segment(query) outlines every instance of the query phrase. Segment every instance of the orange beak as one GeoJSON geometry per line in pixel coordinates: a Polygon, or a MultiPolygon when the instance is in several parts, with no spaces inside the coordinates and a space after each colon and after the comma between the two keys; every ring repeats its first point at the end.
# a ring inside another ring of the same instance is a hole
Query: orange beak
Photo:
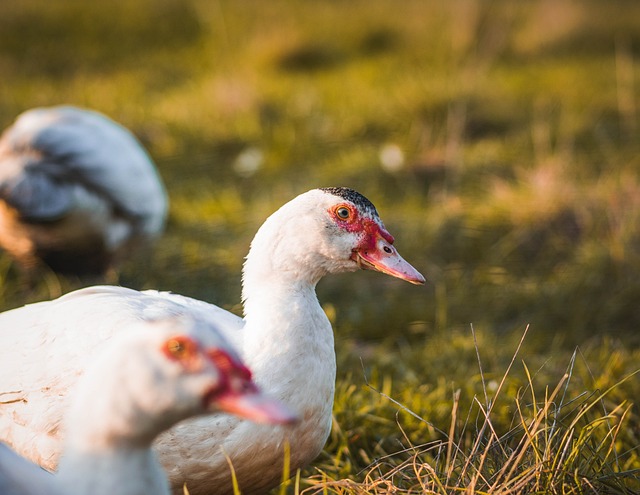
{"type": "Polygon", "coordinates": [[[258,391],[257,387],[254,386],[249,389],[238,392],[229,391],[217,396],[215,400],[216,406],[223,411],[237,415],[258,423],[269,424],[290,424],[295,423],[298,419],[297,415],[282,403],[268,397],[258,391]]]}
{"type": "Polygon", "coordinates": [[[413,284],[419,285],[424,284],[426,280],[423,275],[419,272],[401,256],[393,245],[393,237],[385,231],[377,229],[368,236],[364,246],[352,252],[352,258],[358,265],[362,269],[375,270],[400,279],[405,280],[413,284]]]}
{"type": "Polygon", "coordinates": [[[258,423],[275,424],[287,424],[294,423],[298,419],[297,415],[282,403],[263,394],[253,381],[250,370],[243,364],[228,353],[218,348],[214,348],[207,351],[207,357],[223,376],[223,385],[215,386],[204,399],[207,406],[237,415],[258,423]]]}

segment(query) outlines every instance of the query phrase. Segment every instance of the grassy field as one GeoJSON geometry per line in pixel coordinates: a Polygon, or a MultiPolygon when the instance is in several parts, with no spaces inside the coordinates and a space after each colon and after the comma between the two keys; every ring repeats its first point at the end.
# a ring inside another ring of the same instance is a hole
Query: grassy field
{"type": "MultiPolygon", "coordinates": [[[[0,127],[8,126],[19,112],[35,106],[68,103],[100,110],[137,133],[155,159],[171,194],[170,225],[148,268],[128,265],[120,276],[122,285],[170,290],[210,301],[239,312],[241,264],[252,236],[268,214],[295,195],[315,187],[339,185],[356,188],[376,204],[401,253],[429,278],[422,289],[369,272],[324,279],[317,291],[334,324],[339,368],[333,433],[322,456],[281,490],[288,493],[640,493],[640,376],[640,226],[640,3],[632,0],[539,0],[365,1],[151,0],[88,2],[77,0],[3,0],[0,4],[0,127]]],[[[32,291],[22,288],[10,260],[0,256],[0,308],[5,309],[58,295],[78,284],[52,275],[32,291]]]]}

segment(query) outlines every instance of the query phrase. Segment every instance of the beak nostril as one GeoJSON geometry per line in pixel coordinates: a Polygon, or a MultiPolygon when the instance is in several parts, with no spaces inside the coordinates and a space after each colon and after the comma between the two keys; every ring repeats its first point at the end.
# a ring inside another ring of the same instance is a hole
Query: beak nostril
{"type": "Polygon", "coordinates": [[[385,248],[383,248],[386,253],[390,254],[392,253],[392,249],[390,247],[386,246],[383,247],[385,248]]]}

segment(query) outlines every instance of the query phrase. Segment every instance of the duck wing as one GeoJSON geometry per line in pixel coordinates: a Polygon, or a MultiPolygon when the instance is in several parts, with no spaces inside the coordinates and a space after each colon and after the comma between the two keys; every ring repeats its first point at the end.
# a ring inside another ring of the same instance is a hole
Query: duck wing
{"type": "Polygon", "coordinates": [[[81,187],[108,200],[119,213],[126,217],[139,220],[143,230],[153,233],[162,229],[167,209],[167,195],[153,163],[141,145],[127,129],[98,112],[67,106],[46,108],[36,108],[21,114],[13,125],[5,131],[0,140],[0,197],[19,211],[22,218],[34,221],[54,220],[64,215],[74,205],[73,188],[81,187]]]}

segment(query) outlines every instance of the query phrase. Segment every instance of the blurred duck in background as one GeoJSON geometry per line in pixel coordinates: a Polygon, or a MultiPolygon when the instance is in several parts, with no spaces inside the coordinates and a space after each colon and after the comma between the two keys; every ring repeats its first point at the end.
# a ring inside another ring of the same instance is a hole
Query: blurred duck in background
{"type": "Polygon", "coordinates": [[[113,274],[124,260],[140,248],[147,246],[162,233],[167,215],[168,203],[167,194],[154,164],[140,143],[128,130],[98,112],[67,106],[26,110],[0,137],[0,246],[10,253],[28,273],[33,273],[44,264],[55,272],[83,277],[102,277],[113,274]]]}
{"type": "Polygon", "coordinates": [[[260,423],[285,424],[295,421],[295,415],[278,402],[261,394],[251,378],[251,374],[234,351],[210,322],[190,315],[183,315],[129,324],[125,331],[107,343],[104,350],[91,364],[73,392],[73,404],[66,415],[66,435],[64,451],[57,474],[52,474],[18,455],[6,445],[0,443],[0,492],[4,495],[160,495],[170,493],[166,476],[151,449],[151,443],[158,434],[187,417],[218,411],[226,411],[260,423]]]}

